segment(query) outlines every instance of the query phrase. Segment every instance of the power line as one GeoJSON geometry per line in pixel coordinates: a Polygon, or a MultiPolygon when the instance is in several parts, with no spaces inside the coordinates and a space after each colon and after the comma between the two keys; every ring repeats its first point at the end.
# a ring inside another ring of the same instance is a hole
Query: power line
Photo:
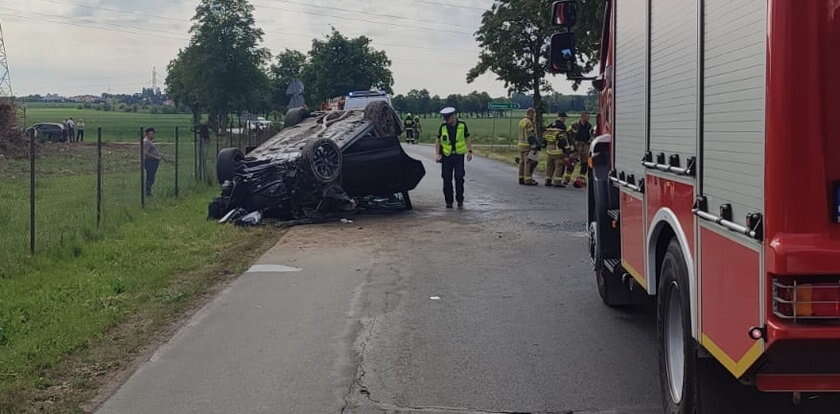
{"type": "Polygon", "coordinates": [[[418,26],[408,26],[403,24],[383,22],[379,21],[360,18],[352,18],[344,16],[339,16],[302,10],[294,10],[273,6],[261,5],[261,7],[289,12],[293,13],[306,14],[325,17],[330,17],[348,20],[365,22],[380,25],[393,26],[411,30],[435,32],[437,33],[442,32],[472,36],[472,33],[468,32],[445,29],[434,29],[418,26]]]}
{"type": "MultiPolygon", "coordinates": [[[[173,32],[157,31],[153,33],[146,31],[130,31],[122,29],[124,27],[140,30],[145,30],[132,26],[111,24],[107,23],[94,23],[97,24],[106,25],[119,28],[117,29],[110,29],[106,27],[94,26],[66,21],[67,16],[56,15],[34,12],[28,12],[46,18],[44,19],[36,19],[35,17],[20,14],[0,12],[0,15],[10,16],[30,21],[41,22],[47,21],[52,23],[72,26],[89,29],[94,29],[118,33],[130,34],[148,37],[154,37],[173,40],[189,40],[188,38],[182,37],[161,36],[157,33],[171,34],[174,36],[179,36],[179,34],[173,32]],[[63,19],[61,20],[50,20],[50,18],[55,19],[63,19]]],[[[9,10],[20,13],[24,11],[11,8],[0,6],[0,8],[9,10]]]]}
{"type": "Polygon", "coordinates": [[[414,2],[446,7],[453,8],[457,8],[471,10],[477,10],[484,11],[489,10],[489,7],[480,7],[461,5],[436,1],[428,0],[408,0],[414,2]]]}
{"type": "MultiPolygon", "coordinates": [[[[360,14],[373,17],[381,17],[389,19],[408,20],[408,21],[428,23],[430,24],[461,28],[469,30],[471,28],[457,25],[452,25],[447,22],[433,21],[435,20],[420,19],[388,14],[381,14],[343,8],[319,5],[314,6],[309,3],[301,2],[290,0],[274,0],[275,2],[279,2],[304,6],[314,8],[332,10],[349,13],[360,14]]],[[[254,3],[254,5],[258,7],[264,7],[271,8],[273,7],[254,3]]]]}

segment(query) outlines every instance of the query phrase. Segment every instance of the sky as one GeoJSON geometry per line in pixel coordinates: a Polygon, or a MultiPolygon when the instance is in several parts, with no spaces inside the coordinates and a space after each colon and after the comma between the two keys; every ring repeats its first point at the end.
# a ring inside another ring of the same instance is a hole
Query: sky
{"type": "MultiPolygon", "coordinates": [[[[0,4],[0,16],[15,95],[57,93],[67,96],[83,94],[132,93],[151,86],[153,68],[157,68],[158,86],[162,88],[167,64],[188,42],[190,22],[199,0],[2,0],[0,4]]],[[[477,61],[479,49],[473,35],[480,23],[482,12],[492,5],[492,0],[252,0],[257,24],[265,33],[263,45],[276,54],[286,48],[308,52],[313,38],[323,38],[334,27],[347,36],[365,35],[373,39],[374,48],[386,51],[392,62],[395,94],[425,88],[433,94],[469,93],[474,90],[486,91],[493,96],[507,95],[503,84],[490,72],[470,84],[465,83],[466,73],[477,61]]],[[[555,77],[551,81],[555,90],[565,94],[574,93],[564,77],[555,77]]]]}

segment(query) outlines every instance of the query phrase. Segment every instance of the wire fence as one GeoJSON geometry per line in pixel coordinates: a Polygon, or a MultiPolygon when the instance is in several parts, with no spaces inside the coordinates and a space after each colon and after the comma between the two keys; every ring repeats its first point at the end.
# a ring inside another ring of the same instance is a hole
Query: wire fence
{"type": "Polygon", "coordinates": [[[14,274],[27,259],[36,255],[66,257],[80,254],[82,242],[103,238],[111,230],[134,219],[145,208],[153,207],[164,200],[172,200],[216,185],[215,162],[218,151],[226,147],[237,147],[244,151],[259,145],[272,136],[274,130],[230,127],[203,140],[197,130],[177,127],[157,130],[155,143],[162,156],[149,196],[145,190],[147,175],[141,150],[141,133],[146,127],[136,126],[136,139],[129,141],[112,139],[103,128],[89,129],[85,141],[73,143],[32,141],[26,158],[20,159],[0,159],[0,273],[0,279],[14,274]]]}

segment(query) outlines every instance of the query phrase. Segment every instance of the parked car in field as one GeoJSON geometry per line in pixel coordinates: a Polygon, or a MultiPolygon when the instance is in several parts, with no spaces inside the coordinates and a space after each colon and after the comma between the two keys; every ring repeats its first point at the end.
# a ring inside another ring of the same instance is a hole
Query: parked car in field
{"type": "Polygon", "coordinates": [[[256,117],[255,119],[251,119],[247,120],[245,125],[248,130],[257,130],[255,129],[265,130],[269,129],[272,125],[272,121],[270,121],[263,117],[256,117]]]}
{"type": "Polygon", "coordinates": [[[335,212],[353,211],[369,200],[383,200],[383,204],[405,209],[413,208],[408,193],[416,187],[426,173],[422,163],[409,157],[403,150],[398,138],[402,131],[401,121],[390,105],[382,100],[369,103],[364,109],[339,110],[308,113],[303,107],[290,110],[286,117],[286,128],[258,147],[245,154],[237,148],[226,148],[219,152],[217,163],[217,176],[222,192],[209,206],[208,217],[243,224],[256,224],[263,216],[284,219],[308,219],[322,217],[335,212]]]}
{"type": "Polygon", "coordinates": [[[37,134],[37,137],[40,142],[62,142],[66,140],[64,124],[56,123],[38,123],[26,129],[25,133],[30,136],[33,132],[37,134]]]}

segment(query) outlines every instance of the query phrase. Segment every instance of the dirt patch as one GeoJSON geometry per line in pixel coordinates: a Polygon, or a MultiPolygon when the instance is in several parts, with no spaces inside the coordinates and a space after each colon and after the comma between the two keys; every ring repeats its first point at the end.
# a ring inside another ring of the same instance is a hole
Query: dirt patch
{"type": "Polygon", "coordinates": [[[159,303],[150,301],[149,307],[134,315],[74,352],[61,363],[42,373],[43,386],[12,396],[17,402],[12,406],[5,407],[0,403],[0,413],[65,413],[92,412],[126,381],[137,367],[165,342],[197,311],[244,271],[247,266],[277,242],[285,231],[267,228],[255,229],[245,238],[219,251],[207,267],[175,276],[169,288],[172,299],[159,303]]]}
{"type": "Polygon", "coordinates": [[[0,102],[0,158],[16,159],[27,158],[29,151],[29,140],[21,132],[18,128],[16,120],[17,114],[16,106],[7,102],[0,102]]]}
{"type": "MultiPolygon", "coordinates": [[[[38,176],[65,176],[88,175],[96,174],[97,166],[97,147],[95,143],[75,143],[71,144],[59,143],[43,143],[36,148],[36,169],[38,176]]],[[[137,144],[119,143],[103,143],[102,153],[103,173],[110,173],[139,171],[139,153],[137,144]]],[[[7,176],[21,176],[29,174],[28,146],[23,156],[19,157],[0,164],[0,175],[7,176]]]]}

